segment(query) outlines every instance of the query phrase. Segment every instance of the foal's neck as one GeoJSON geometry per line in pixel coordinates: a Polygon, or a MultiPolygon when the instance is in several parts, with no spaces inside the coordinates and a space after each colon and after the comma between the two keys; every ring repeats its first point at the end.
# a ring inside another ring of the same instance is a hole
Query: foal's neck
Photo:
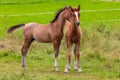
{"type": "Polygon", "coordinates": [[[75,23],[71,23],[72,30],[71,28],[72,32],[76,32],[77,31],[77,27],[75,23]]]}
{"type": "Polygon", "coordinates": [[[63,33],[63,28],[65,24],[65,20],[62,16],[62,14],[60,14],[58,18],[55,22],[52,23],[53,26],[58,27],[55,29],[61,30],[63,33]]]}
{"type": "Polygon", "coordinates": [[[58,28],[59,29],[63,31],[63,28],[65,24],[65,19],[61,17],[61,14],[56,22],[59,24],[57,24],[58,28]]]}

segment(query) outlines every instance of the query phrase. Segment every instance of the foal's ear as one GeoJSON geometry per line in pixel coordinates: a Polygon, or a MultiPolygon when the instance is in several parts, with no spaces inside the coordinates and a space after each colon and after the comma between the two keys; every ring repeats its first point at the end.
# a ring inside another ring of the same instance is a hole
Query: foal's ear
{"type": "Polygon", "coordinates": [[[65,5],[64,8],[65,9],[69,8],[65,5]]]}
{"type": "Polygon", "coordinates": [[[69,7],[72,12],[73,12],[73,9],[71,5],[69,7]]]}
{"type": "Polygon", "coordinates": [[[78,5],[78,12],[80,9],[80,5],[78,5]]]}

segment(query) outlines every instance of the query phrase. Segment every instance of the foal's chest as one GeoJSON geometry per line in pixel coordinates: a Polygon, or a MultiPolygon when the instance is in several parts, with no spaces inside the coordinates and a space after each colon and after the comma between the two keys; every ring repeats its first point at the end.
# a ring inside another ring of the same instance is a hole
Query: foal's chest
{"type": "Polygon", "coordinates": [[[80,40],[80,34],[76,32],[71,34],[71,38],[70,38],[72,42],[76,42],[80,40]]]}

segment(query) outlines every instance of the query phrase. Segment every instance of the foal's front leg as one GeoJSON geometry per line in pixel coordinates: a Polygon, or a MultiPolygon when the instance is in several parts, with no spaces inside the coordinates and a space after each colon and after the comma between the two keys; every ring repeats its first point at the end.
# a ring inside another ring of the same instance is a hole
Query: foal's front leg
{"type": "Polygon", "coordinates": [[[74,70],[77,70],[77,58],[76,53],[77,49],[76,51],[77,47],[75,43],[74,54],[74,70]]]}
{"type": "Polygon", "coordinates": [[[72,43],[68,42],[67,44],[68,50],[67,57],[66,55],[67,61],[64,72],[67,73],[69,69],[71,69],[70,65],[71,61],[71,53],[72,43]]]}
{"type": "Polygon", "coordinates": [[[55,41],[53,41],[54,52],[54,56],[55,60],[54,61],[54,65],[55,71],[59,71],[58,66],[58,59],[59,53],[60,41],[59,43],[56,39],[55,41]]]}
{"type": "Polygon", "coordinates": [[[74,69],[78,69],[78,72],[82,72],[80,64],[80,53],[79,49],[80,45],[80,42],[79,42],[75,44],[75,50],[74,48],[75,52],[74,50],[75,54],[74,52],[76,59],[77,57],[77,62],[75,61],[74,65],[74,69]]]}

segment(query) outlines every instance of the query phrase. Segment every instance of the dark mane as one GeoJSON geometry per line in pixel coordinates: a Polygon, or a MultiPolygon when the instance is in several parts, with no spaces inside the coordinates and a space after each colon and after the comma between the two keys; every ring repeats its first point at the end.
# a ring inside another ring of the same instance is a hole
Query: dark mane
{"type": "Polygon", "coordinates": [[[51,23],[55,22],[61,12],[65,10],[65,8],[63,8],[59,9],[56,13],[56,14],[54,18],[50,23],[51,23]]]}

